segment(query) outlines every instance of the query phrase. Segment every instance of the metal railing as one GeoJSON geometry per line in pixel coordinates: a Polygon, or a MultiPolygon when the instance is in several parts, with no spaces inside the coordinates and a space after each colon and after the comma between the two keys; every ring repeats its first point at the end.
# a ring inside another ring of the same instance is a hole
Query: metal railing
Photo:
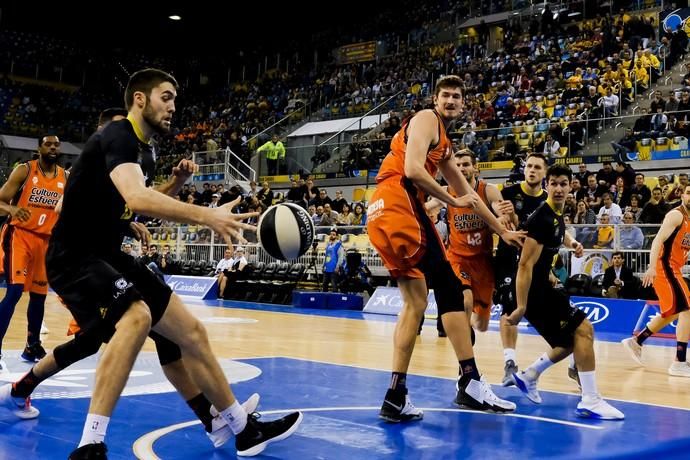
{"type": "MultiPolygon", "coordinates": [[[[569,274],[584,272],[592,276],[602,273],[609,266],[613,252],[620,251],[624,253],[625,264],[639,276],[645,272],[649,263],[651,243],[660,226],[645,224],[622,225],[583,224],[585,225],[568,225],[567,230],[573,232],[575,236],[585,246],[584,257],[577,259],[571,256],[572,251],[564,248],[560,252],[569,274]],[[626,232],[633,227],[639,229],[642,237],[639,244],[623,247],[628,240],[626,232]],[[597,242],[601,230],[607,227],[613,228],[613,237],[609,243],[602,246],[597,242]]],[[[159,253],[169,252],[178,261],[218,261],[222,259],[227,245],[215,232],[208,228],[198,226],[176,225],[177,226],[149,227],[153,237],[149,245],[156,245],[159,253]]],[[[375,277],[388,277],[388,272],[376,250],[371,246],[366,231],[366,226],[336,226],[345,250],[356,249],[375,277]]],[[[316,245],[302,256],[292,262],[316,267],[317,272],[321,273],[325,258],[325,250],[331,226],[318,226],[316,230],[316,245]]],[[[256,263],[261,262],[268,263],[276,261],[256,241],[255,234],[245,232],[245,236],[250,242],[244,246],[248,261],[256,263]]],[[[140,254],[140,244],[128,239],[126,242],[133,244],[135,254],[140,254]]],[[[690,267],[686,267],[686,271],[690,272],[690,267]]]]}
{"type": "Polygon", "coordinates": [[[217,177],[225,183],[234,183],[254,181],[258,178],[255,170],[230,149],[226,148],[212,151],[193,152],[193,160],[199,167],[199,172],[196,178],[200,177],[204,180],[215,180],[210,177],[217,177]],[[219,175],[223,175],[221,179],[219,175]]]}

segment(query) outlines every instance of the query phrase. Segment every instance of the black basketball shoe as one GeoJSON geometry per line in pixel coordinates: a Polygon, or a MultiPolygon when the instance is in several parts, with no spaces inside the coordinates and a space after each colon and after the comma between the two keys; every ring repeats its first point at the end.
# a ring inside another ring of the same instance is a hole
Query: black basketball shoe
{"type": "Polygon", "coordinates": [[[465,379],[459,378],[456,384],[457,394],[454,403],[461,407],[474,410],[498,413],[512,412],[516,409],[516,405],[510,401],[504,400],[498,397],[492,390],[490,385],[482,376],[479,381],[472,379],[465,379]]]}
{"type": "Polygon", "coordinates": [[[46,352],[42,345],[40,341],[30,344],[32,345],[27,344],[21,356],[22,360],[33,363],[39,362],[42,358],[46,356],[46,352]]]}
{"type": "Polygon", "coordinates": [[[78,448],[72,452],[68,458],[68,460],[107,460],[107,449],[105,443],[94,443],[88,444],[78,448]]]}
{"type": "Polygon", "coordinates": [[[248,414],[247,424],[244,430],[236,435],[235,443],[238,456],[254,456],[259,454],[271,443],[285,439],[295,432],[302,420],[303,416],[301,412],[293,412],[282,418],[273,421],[265,422],[258,422],[259,414],[257,413],[248,414]]]}
{"type": "Polygon", "coordinates": [[[397,391],[392,389],[388,389],[379,414],[380,418],[388,422],[395,423],[419,420],[423,419],[423,411],[415,407],[411,402],[406,389],[404,391],[397,391]]]}

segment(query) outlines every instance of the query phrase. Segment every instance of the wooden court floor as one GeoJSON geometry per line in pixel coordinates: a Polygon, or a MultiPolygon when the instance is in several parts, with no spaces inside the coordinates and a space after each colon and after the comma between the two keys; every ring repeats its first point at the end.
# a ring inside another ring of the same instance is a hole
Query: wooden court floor
{"type": "MultiPolygon", "coordinates": [[[[209,307],[189,304],[189,308],[199,317],[204,319],[216,356],[224,358],[285,357],[389,371],[392,356],[392,340],[395,324],[391,321],[371,319],[350,319],[244,309],[209,307]],[[257,320],[240,324],[209,320],[218,317],[257,320]]],[[[595,347],[597,362],[597,375],[600,392],[607,398],[690,409],[690,379],[669,376],[666,371],[674,355],[674,347],[649,345],[645,347],[643,358],[647,366],[642,369],[633,362],[619,343],[597,341],[595,347]]],[[[435,327],[427,324],[415,347],[410,373],[445,378],[456,378],[457,364],[449,340],[437,337],[435,327]]],[[[478,333],[475,352],[480,370],[491,383],[499,383],[503,375],[503,357],[498,332],[478,333]]],[[[44,345],[48,350],[67,340],[66,331],[70,315],[51,293],[47,300],[45,321],[51,333],[43,336],[44,345]]],[[[3,350],[22,350],[26,332],[26,308],[28,296],[24,295],[18,306],[3,344],[3,350]]],[[[567,364],[563,361],[546,372],[540,380],[540,389],[573,394],[578,394],[578,387],[566,377],[567,364]]],[[[518,360],[521,368],[526,367],[544,351],[547,345],[540,337],[524,334],[518,339],[518,360]]],[[[153,344],[148,340],[143,350],[154,351],[153,344]]],[[[415,388],[410,388],[413,399],[415,388]]]]}

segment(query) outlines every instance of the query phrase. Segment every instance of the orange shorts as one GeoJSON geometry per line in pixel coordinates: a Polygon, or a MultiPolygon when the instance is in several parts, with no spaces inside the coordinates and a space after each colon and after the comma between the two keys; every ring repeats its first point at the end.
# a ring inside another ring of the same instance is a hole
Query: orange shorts
{"type": "Polygon", "coordinates": [[[680,271],[668,269],[668,271],[663,269],[664,261],[659,261],[659,268],[656,272],[656,276],[653,285],[655,291],[659,299],[659,303],[662,316],[665,318],[689,309],[690,290],[684,280],[680,271]],[[667,271],[671,276],[667,276],[667,271]]]}
{"type": "Polygon", "coordinates": [[[393,278],[409,278],[424,279],[425,275],[418,266],[423,257],[429,250],[438,252],[441,257],[445,258],[445,252],[437,232],[414,194],[403,186],[402,181],[392,178],[379,184],[370,201],[367,213],[367,230],[370,241],[379,254],[384,264],[393,278]]]}
{"type": "Polygon", "coordinates": [[[469,288],[472,292],[474,302],[473,311],[479,315],[489,317],[491,313],[492,300],[495,282],[493,264],[491,258],[486,255],[481,255],[469,257],[459,257],[449,253],[449,259],[454,272],[461,282],[463,286],[469,288]]]}
{"type": "Polygon", "coordinates": [[[0,253],[2,271],[5,275],[8,284],[23,284],[25,291],[47,295],[48,287],[45,259],[49,241],[49,237],[41,237],[36,234],[6,224],[0,237],[2,242],[0,253]]]}

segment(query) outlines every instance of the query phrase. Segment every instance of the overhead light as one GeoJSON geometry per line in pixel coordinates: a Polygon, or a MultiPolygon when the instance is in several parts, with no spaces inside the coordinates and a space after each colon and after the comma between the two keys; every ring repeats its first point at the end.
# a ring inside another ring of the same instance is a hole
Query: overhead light
{"type": "Polygon", "coordinates": [[[177,15],[171,15],[170,14],[169,19],[176,21],[178,21],[182,19],[181,16],[177,15]]]}
{"type": "Polygon", "coordinates": [[[581,14],[580,12],[570,12],[568,15],[568,17],[572,17],[577,16],[581,14]]]}

